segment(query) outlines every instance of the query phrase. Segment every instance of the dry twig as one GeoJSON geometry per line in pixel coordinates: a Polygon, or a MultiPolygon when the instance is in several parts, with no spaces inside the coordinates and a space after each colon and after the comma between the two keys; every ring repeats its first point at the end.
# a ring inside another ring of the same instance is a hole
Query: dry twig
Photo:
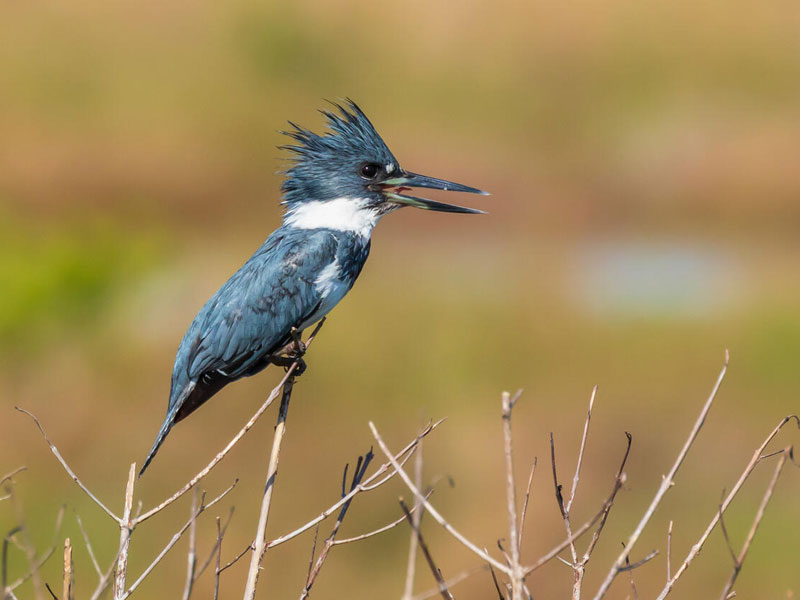
{"type": "Polygon", "coordinates": [[[727,371],[729,356],[726,350],[724,363],[716,382],[689,434],[676,460],[667,475],[663,477],[662,482],[654,497],[634,531],[627,540],[622,552],[615,561],[606,577],[601,584],[593,600],[600,600],[606,594],[617,575],[625,565],[632,550],[666,493],[674,484],[674,479],[680,467],[683,463],[699,433],[703,425],[727,371]]]}
{"type": "Polygon", "coordinates": [[[416,535],[419,547],[423,554],[436,581],[440,595],[446,600],[453,600],[453,597],[448,588],[441,571],[438,567],[433,559],[421,533],[419,526],[415,524],[414,519],[411,514],[402,497],[399,502],[406,519],[416,535]]]}
{"type": "MultiPolygon", "coordinates": [[[[754,452],[751,459],[730,492],[725,498],[704,532],[692,548],[673,576],[668,580],[656,600],[663,600],[671,591],[674,585],[683,574],[702,548],[705,542],[719,521],[722,515],[728,507],[752,472],[765,457],[762,456],[765,448],[785,425],[793,419],[800,428],[800,419],[793,414],[782,419],[754,452]]],[[[752,534],[755,535],[755,529],[752,534]]]]}
{"type": "Polygon", "coordinates": [[[238,479],[233,484],[206,505],[204,499],[204,493],[201,497],[199,506],[197,510],[181,528],[170,540],[156,557],[121,597],[121,600],[124,600],[130,596],[178,541],[195,520],[206,510],[218,502],[228,494],[237,485],[238,479]]]}
{"type": "Polygon", "coordinates": [[[510,568],[504,564],[490,556],[486,551],[479,548],[444,519],[440,513],[435,509],[414,484],[390,451],[381,437],[372,421],[370,421],[369,426],[379,446],[391,463],[395,470],[410,490],[418,497],[428,513],[449,533],[470,550],[499,570],[510,576],[511,572],[510,568]]]}
{"type": "MultiPolygon", "coordinates": [[[[255,599],[256,586],[263,558],[267,548],[266,529],[271,506],[271,500],[278,468],[281,448],[284,435],[287,416],[294,381],[294,377],[289,377],[284,384],[281,403],[268,466],[265,488],[253,548],[244,597],[247,600],[255,599]]],[[[294,363],[291,368],[298,364],[294,363]]]]}
{"type": "MultiPolygon", "coordinates": [[[[330,534],[326,539],[319,556],[317,560],[309,570],[305,584],[300,596],[300,600],[307,598],[314,583],[327,557],[330,550],[335,543],[335,539],[350,506],[350,501],[347,501],[342,507],[330,534]]],[[[349,488],[351,492],[362,483],[368,467],[374,456],[371,449],[364,457],[359,456],[355,467],[352,481],[349,488]]],[[[343,473],[341,495],[344,498],[347,494],[346,486],[348,466],[346,465],[343,473]]],[[[313,562],[314,554],[316,546],[316,532],[312,551],[312,556],[311,561],[313,562]]]]}
{"type": "MultiPolygon", "coordinates": [[[[413,517],[412,530],[410,536],[406,575],[402,600],[410,600],[413,593],[413,587],[415,575],[416,558],[418,543],[418,539],[414,529],[419,529],[423,512],[420,508],[421,506],[419,499],[415,495],[414,504],[414,508],[417,509],[413,517]]],[[[419,489],[422,489],[423,454],[423,447],[422,440],[420,439],[415,458],[414,478],[415,484],[419,489]]]]}
{"type": "Polygon", "coordinates": [[[66,462],[54,444],[51,442],[37,417],[28,411],[15,405],[15,410],[27,415],[33,420],[51,451],[68,474],[79,487],[110,517],[120,525],[123,521],[118,517],[99,500],[82,482],[72,470],[66,462]]]}
{"type": "Polygon", "coordinates": [[[520,553],[519,532],[517,522],[516,489],[513,462],[513,439],[511,425],[512,410],[521,393],[520,389],[513,399],[507,391],[502,394],[502,418],[506,480],[506,491],[510,552],[508,560],[510,570],[509,577],[511,581],[512,593],[511,600],[523,600],[523,586],[525,574],[520,562],[520,553]]]}
{"type": "MultiPolygon", "coordinates": [[[[742,568],[743,564],[760,523],[764,515],[767,506],[772,496],[775,486],[787,459],[791,456],[792,450],[791,445],[783,450],[776,466],[772,477],[766,489],[745,541],[739,554],[733,554],[733,570],[724,588],[720,597],[724,600],[732,593],[733,586],[742,568]]],[[[720,506],[720,524],[723,525],[722,516],[722,506],[720,506]]],[[[730,541],[727,540],[730,549],[730,541]]]]}

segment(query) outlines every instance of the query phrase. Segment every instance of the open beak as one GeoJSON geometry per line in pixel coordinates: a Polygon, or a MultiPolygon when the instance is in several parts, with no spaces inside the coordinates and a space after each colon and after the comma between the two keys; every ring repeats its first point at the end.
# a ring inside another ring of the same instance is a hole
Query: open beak
{"type": "Polygon", "coordinates": [[[381,190],[386,197],[396,203],[428,210],[456,213],[477,214],[485,214],[484,211],[435,201],[407,195],[401,192],[414,188],[426,188],[439,190],[463,192],[484,195],[489,195],[488,193],[475,188],[444,180],[425,176],[409,172],[403,172],[397,177],[387,179],[380,183],[381,190]]]}

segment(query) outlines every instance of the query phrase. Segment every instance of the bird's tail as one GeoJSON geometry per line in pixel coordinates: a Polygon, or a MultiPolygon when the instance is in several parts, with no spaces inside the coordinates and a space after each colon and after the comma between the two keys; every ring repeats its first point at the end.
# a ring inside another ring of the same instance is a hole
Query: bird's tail
{"type": "Polygon", "coordinates": [[[193,390],[195,386],[195,382],[190,382],[182,391],[176,402],[170,404],[166,417],[157,435],[153,445],[147,456],[137,477],[141,477],[155,456],[176,421],[176,417],[184,401],[193,390]]]}

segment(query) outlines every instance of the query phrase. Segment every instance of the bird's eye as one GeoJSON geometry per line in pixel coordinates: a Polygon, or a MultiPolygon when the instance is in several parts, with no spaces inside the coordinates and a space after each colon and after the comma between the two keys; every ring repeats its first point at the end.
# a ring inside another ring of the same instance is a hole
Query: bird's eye
{"type": "Polygon", "coordinates": [[[360,169],[360,175],[366,179],[374,179],[377,175],[380,167],[376,164],[372,163],[367,163],[362,165],[360,169]]]}

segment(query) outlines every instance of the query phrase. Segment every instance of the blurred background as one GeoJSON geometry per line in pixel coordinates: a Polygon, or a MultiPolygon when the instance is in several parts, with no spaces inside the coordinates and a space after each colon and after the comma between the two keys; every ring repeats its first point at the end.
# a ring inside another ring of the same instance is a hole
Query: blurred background
{"type": "MultiPolygon", "coordinates": [[[[674,519],[673,564],[682,560],[762,439],[781,417],[798,409],[800,337],[800,201],[800,10],[788,0],[641,3],[630,1],[439,3],[297,2],[284,6],[248,1],[155,2],[6,2],[0,9],[0,385],[0,474],[26,464],[14,487],[17,501],[0,504],[3,535],[23,516],[39,549],[48,546],[59,505],[67,503],[64,531],[74,542],[78,597],[88,597],[96,581],[73,514],[80,513],[104,568],[116,553],[118,530],[68,479],[17,404],[35,413],[78,475],[114,510],[120,511],[129,463],[143,460],[165,412],[174,350],[196,311],[280,222],[281,134],[288,118],[319,132],[325,100],[350,96],[363,107],[405,168],[487,189],[493,196],[460,198],[490,214],[472,217],[405,210],[386,218],[375,231],[371,257],[353,293],[335,310],[309,354],[309,369],[296,386],[268,537],[292,530],[338,498],[342,467],[373,445],[366,421],[374,420],[394,449],[404,445],[429,418],[448,418],[426,443],[425,481],[438,481],[433,503],[470,537],[490,549],[506,534],[499,393],[524,388],[514,421],[520,487],[535,455],[540,461],[522,556],[530,563],[564,537],[548,470],[548,432],[555,432],[561,480],[570,481],[592,385],[600,385],[574,521],[593,515],[609,490],[629,430],[634,438],[627,479],[587,573],[586,593],[593,593],[678,452],[730,348],[731,370],[700,439],[635,552],[635,561],[656,547],[663,553],[635,574],[640,595],[650,598],[664,583],[666,527],[674,519]]],[[[146,509],[177,488],[209,460],[252,413],[281,375],[274,369],[229,387],[173,432],[136,492],[146,509]]],[[[794,468],[785,470],[736,588],[740,598],[793,598],[800,588],[800,477],[794,468]]],[[[217,536],[213,518],[237,507],[222,548],[225,563],[253,538],[275,416],[274,407],[203,485],[213,496],[239,476],[239,486],[198,523],[198,549],[203,558],[217,536]]],[[[334,549],[311,594],[315,599],[401,596],[409,532],[399,527],[383,536],[334,549]]],[[[296,598],[303,585],[313,535],[267,553],[259,597],[296,598]]],[[[717,531],[674,593],[701,599],[719,593],[732,565],[717,531]]],[[[135,531],[129,572],[136,578],[190,512],[187,498],[135,531]]],[[[341,533],[353,536],[399,517],[396,496],[410,493],[395,482],[356,501],[341,533]]],[[[184,587],[185,539],[142,586],[140,597],[176,598],[184,587]]],[[[740,545],[773,467],[764,464],[725,517],[732,540],[740,545]]],[[[428,519],[423,532],[446,577],[478,563],[428,519]]],[[[537,598],[568,598],[572,572],[556,562],[530,578],[537,598]]],[[[492,580],[485,572],[452,590],[457,598],[491,598],[492,580]]],[[[245,560],[222,576],[222,598],[241,595],[247,567],[245,560]]],[[[26,570],[23,555],[10,549],[9,578],[26,570]]],[[[52,586],[61,576],[57,557],[42,572],[52,586]]],[[[434,582],[421,560],[416,589],[427,589],[434,582]]],[[[632,592],[621,576],[609,597],[624,598],[632,592]]],[[[209,597],[211,578],[205,574],[197,597],[209,597]]],[[[798,439],[788,428],[773,449],[798,439]]],[[[29,583],[18,597],[34,597],[29,583]]]]}

